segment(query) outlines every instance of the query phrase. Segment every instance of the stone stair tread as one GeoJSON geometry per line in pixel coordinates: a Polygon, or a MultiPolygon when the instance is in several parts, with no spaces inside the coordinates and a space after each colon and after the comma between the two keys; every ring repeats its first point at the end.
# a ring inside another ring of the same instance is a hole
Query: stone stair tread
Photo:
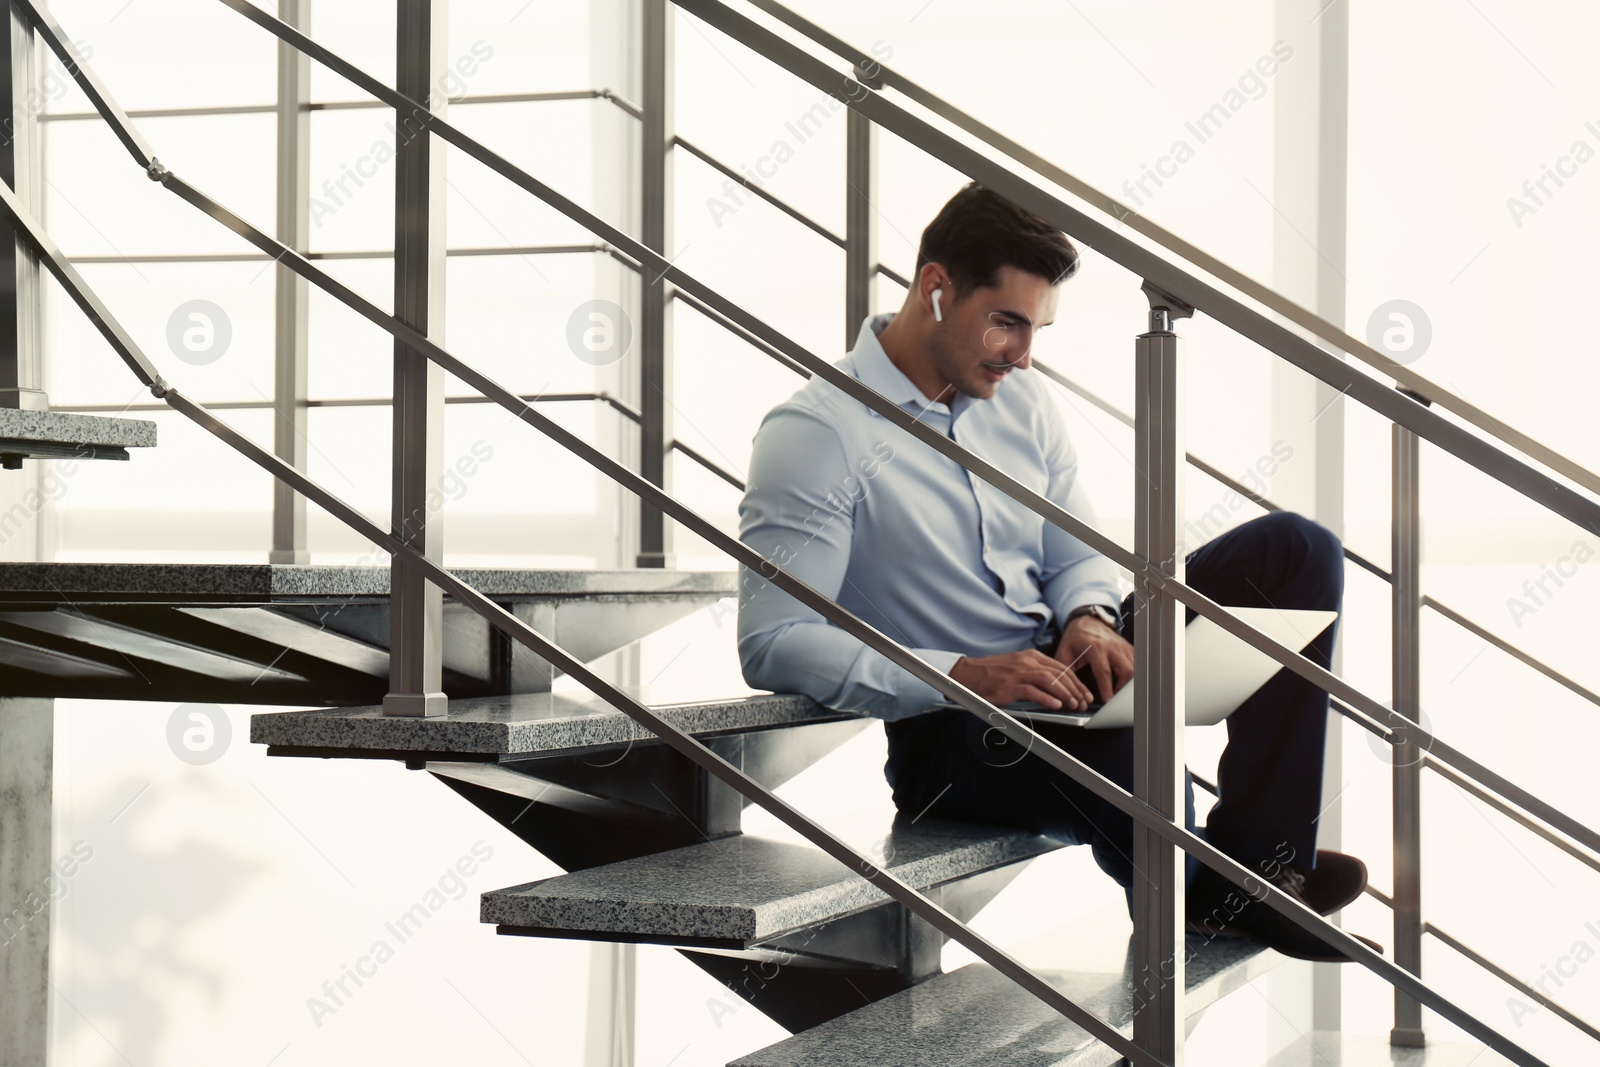
{"type": "MultiPolygon", "coordinates": [[[[973,962],[734,1061],[729,1067],[1113,1067],[1122,1057],[987,965],[973,962]]],[[[1010,950],[1039,976],[1093,1014],[1131,1034],[1131,984],[1128,976],[1130,923],[1124,910],[1112,909],[1081,920],[1010,950]]],[[[1250,939],[1190,937],[1186,974],[1185,1012],[1192,1018],[1219,999],[1278,965],[1284,958],[1250,939]]]]}
{"type": "MultiPolygon", "coordinates": [[[[525,931],[554,931],[569,935],[618,935],[617,939],[754,943],[852,913],[887,900],[886,895],[851,869],[813,847],[748,834],[728,837],[483,894],[481,920],[525,931]]],[[[1035,857],[1059,846],[1053,841],[1030,833],[975,824],[925,819],[852,844],[901,879],[922,890],[1035,857]]]]}
{"type": "Polygon", "coordinates": [[[154,421],[66,412],[0,407],[0,454],[60,458],[126,458],[126,448],[156,446],[157,428],[154,421]]]}
{"type": "MultiPolygon", "coordinates": [[[[161,603],[261,603],[332,597],[387,597],[389,590],[389,565],[193,564],[143,563],[17,563],[0,569],[0,602],[86,603],[126,602],[161,603]]],[[[613,570],[482,568],[449,568],[478,591],[499,598],[602,598],[608,596],[686,596],[706,598],[737,593],[737,573],[730,571],[678,571],[646,568],[613,570]]]]}
{"type": "MultiPolygon", "coordinates": [[[[445,716],[426,718],[384,716],[381,706],[372,706],[261,713],[251,716],[251,742],[283,747],[343,750],[355,756],[367,752],[413,752],[444,756],[515,757],[653,739],[655,735],[621,711],[586,693],[549,692],[452,699],[445,716]]],[[[762,694],[748,697],[675,703],[652,707],[653,711],[679,728],[695,734],[730,733],[857,717],[822,708],[808,698],[792,694],[762,694]]],[[[647,692],[636,697],[649,706],[647,692]]]]}

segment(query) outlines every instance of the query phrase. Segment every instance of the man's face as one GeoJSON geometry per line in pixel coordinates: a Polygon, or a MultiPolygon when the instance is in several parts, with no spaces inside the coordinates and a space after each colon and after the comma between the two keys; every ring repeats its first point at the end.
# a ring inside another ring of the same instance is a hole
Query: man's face
{"type": "Polygon", "coordinates": [[[990,399],[1007,374],[1029,368],[1034,333],[1055,320],[1060,288],[1040,276],[1007,265],[999,270],[995,285],[959,294],[954,301],[941,298],[942,322],[934,324],[932,349],[933,365],[943,379],[960,391],[978,399],[990,399]]]}

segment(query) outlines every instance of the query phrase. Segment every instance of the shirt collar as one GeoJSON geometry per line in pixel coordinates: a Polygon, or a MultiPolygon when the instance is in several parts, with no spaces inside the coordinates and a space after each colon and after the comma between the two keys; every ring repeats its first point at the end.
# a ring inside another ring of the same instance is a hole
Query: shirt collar
{"type": "Polygon", "coordinates": [[[893,312],[869,317],[863,321],[857,340],[850,353],[850,359],[855,375],[859,380],[901,407],[912,406],[919,416],[929,411],[958,415],[974,399],[957,390],[951,403],[933,402],[890,359],[878,339],[878,335],[894,317],[893,312]]]}

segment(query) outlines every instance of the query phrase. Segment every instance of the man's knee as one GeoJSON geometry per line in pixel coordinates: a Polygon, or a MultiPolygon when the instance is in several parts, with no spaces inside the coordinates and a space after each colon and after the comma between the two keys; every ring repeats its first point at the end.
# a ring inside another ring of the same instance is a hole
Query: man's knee
{"type": "Polygon", "coordinates": [[[1264,517],[1293,548],[1297,549],[1303,568],[1322,575],[1332,592],[1342,595],[1344,574],[1344,553],[1341,539],[1329,528],[1315,520],[1293,511],[1278,511],[1264,517]]]}

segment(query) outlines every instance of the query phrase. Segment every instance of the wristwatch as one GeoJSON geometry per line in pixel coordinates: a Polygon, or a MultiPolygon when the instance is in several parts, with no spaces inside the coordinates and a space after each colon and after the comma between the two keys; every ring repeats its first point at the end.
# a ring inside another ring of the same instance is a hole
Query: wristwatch
{"type": "Polygon", "coordinates": [[[1118,619],[1116,614],[1108,607],[1098,604],[1086,604],[1078,607],[1070,611],[1063,622],[1063,630],[1077,617],[1084,615],[1092,615],[1108,625],[1114,630],[1118,630],[1118,619]]]}

